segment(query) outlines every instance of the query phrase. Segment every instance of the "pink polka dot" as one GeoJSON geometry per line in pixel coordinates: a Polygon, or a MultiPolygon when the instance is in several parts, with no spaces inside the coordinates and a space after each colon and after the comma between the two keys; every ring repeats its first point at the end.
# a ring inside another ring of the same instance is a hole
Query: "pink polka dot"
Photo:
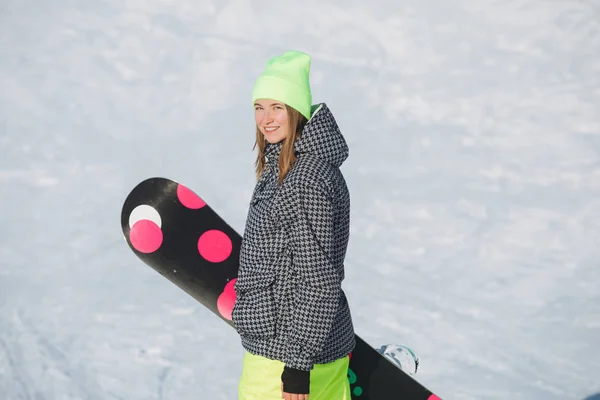
{"type": "Polygon", "coordinates": [[[143,219],[136,222],[130,229],[129,238],[133,247],[140,252],[145,253],[151,253],[157,250],[161,246],[163,239],[163,235],[159,226],[155,222],[145,219],[143,219]]]}
{"type": "Polygon", "coordinates": [[[223,232],[219,230],[209,230],[201,235],[198,241],[198,251],[202,257],[211,262],[221,262],[228,258],[232,251],[232,243],[230,238],[223,232]]]}
{"type": "Polygon", "coordinates": [[[428,400],[441,400],[441,398],[434,394],[433,394],[429,396],[428,400]]]}
{"type": "Polygon", "coordinates": [[[183,185],[179,184],[177,188],[177,195],[180,202],[186,207],[192,209],[199,209],[205,206],[207,203],[192,191],[183,185]]]}
{"type": "Polygon", "coordinates": [[[235,282],[237,281],[237,278],[234,278],[226,284],[224,290],[218,298],[217,303],[217,307],[219,312],[222,316],[228,320],[231,320],[232,311],[236,298],[236,293],[234,287],[235,282]]]}

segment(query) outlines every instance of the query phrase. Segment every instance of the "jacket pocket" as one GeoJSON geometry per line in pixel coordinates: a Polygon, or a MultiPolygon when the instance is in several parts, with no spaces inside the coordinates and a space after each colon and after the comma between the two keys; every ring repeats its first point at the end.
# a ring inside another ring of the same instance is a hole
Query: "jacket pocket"
{"type": "Polygon", "coordinates": [[[274,301],[272,282],[269,286],[243,291],[237,294],[237,298],[234,305],[232,315],[232,321],[236,329],[240,335],[250,338],[271,338],[275,336],[277,319],[276,307],[274,301]]]}

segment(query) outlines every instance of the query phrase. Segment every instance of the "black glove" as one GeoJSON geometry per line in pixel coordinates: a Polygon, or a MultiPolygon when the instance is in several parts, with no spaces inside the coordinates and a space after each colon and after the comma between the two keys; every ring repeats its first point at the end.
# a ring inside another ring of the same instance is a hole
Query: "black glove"
{"type": "Polygon", "coordinates": [[[286,366],[283,371],[281,378],[283,385],[283,390],[285,393],[296,394],[309,394],[310,382],[310,371],[306,371],[290,368],[286,366]]]}

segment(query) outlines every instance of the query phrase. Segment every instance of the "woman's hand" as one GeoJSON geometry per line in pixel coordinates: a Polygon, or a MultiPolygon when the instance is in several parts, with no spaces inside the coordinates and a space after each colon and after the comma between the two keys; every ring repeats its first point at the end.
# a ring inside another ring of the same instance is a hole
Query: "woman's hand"
{"type": "Polygon", "coordinates": [[[284,392],[283,387],[283,382],[281,383],[282,399],[287,400],[306,400],[310,399],[308,394],[293,394],[284,392]]]}
{"type": "Polygon", "coordinates": [[[287,400],[308,400],[310,389],[310,371],[300,370],[285,366],[281,378],[281,385],[282,399],[287,400]]]}

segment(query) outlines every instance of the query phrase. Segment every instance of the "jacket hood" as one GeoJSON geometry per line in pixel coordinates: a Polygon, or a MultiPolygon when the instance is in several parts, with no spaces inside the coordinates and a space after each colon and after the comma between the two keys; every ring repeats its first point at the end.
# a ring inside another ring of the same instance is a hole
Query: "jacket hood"
{"type": "Polygon", "coordinates": [[[310,153],[339,168],[348,157],[349,153],[349,148],[342,134],[332,113],[325,103],[312,107],[315,108],[310,119],[306,124],[300,137],[295,146],[295,150],[297,154],[310,153]]]}
{"type": "MultiPolygon", "coordinates": [[[[311,154],[339,168],[349,156],[349,149],[346,141],[341,132],[333,115],[324,102],[314,106],[311,118],[305,126],[300,137],[295,144],[295,152],[297,155],[302,154],[311,154]]],[[[281,142],[276,144],[267,144],[265,155],[268,157],[267,162],[277,159],[283,144],[281,142]]]]}

